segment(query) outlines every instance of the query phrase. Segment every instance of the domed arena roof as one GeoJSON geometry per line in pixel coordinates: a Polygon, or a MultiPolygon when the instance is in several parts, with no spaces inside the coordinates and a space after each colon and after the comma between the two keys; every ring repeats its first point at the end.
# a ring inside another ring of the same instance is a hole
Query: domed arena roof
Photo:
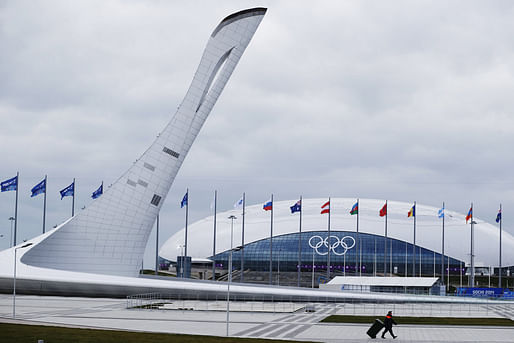
{"type": "MultiPolygon", "coordinates": [[[[456,259],[469,262],[470,248],[470,223],[466,224],[466,215],[445,209],[445,254],[456,259]]],[[[442,228],[442,219],[438,217],[438,208],[416,203],[416,245],[437,252],[441,252],[442,228]]],[[[475,266],[498,266],[499,227],[474,217],[475,245],[475,266]]],[[[193,259],[213,256],[213,215],[188,225],[188,253],[193,259]]],[[[414,203],[388,201],[387,211],[388,217],[388,237],[412,243],[413,239],[413,218],[406,216],[414,203]]],[[[237,218],[234,222],[234,246],[241,245],[242,208],[217,213],[216,222],[216,254],[228,250],[230,245],[231,220],[227,218],[234,214],[237,218]]],[[[262,204],[245,207],[245,244],[267,238],[270,234],[270,211],[264,211],[262,204]]],[[[379,212],[386,200],[368,199],[359,199],[359,232],[384,236],[384,218],[379,216],[379,212]]],[[[296,204],[296,200],[276,201],[273,205],[273,237],[299,231],[299,212],[291,214],[290,207],[296,204]]],[[[350,210],[357,200],[353,198],[331,198],[331,231],[356,231],[356,215],[351,215],[350,210]]],[[[327,198],[302,199],[302,232],[327,230],[328,224],[327,214],[320,214],[321,206],[327,202],[327,198]]],[[[159,256],[174,262],[180,253],[180,246],[184,244],[184,228],[167,240],[159,251],[159,256]]],[[[514,266],[514,237],[503,230],[502,237],[502,266],[514,266]]]]}

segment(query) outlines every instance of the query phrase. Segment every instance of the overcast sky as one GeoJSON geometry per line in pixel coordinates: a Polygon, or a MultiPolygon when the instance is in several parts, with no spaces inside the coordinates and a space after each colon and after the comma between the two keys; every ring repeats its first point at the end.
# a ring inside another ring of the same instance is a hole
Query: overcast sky
{"type": "MultiPolygon", "coordinates": [[[[161,212],[161,243],[184,225],[184,214],[179,204],[187,186],[190,190],[190,221],[209,216],[213,190],[218,189],[220,210],[229,210],[244,190],[248,204],[262,203],[273,193],[276,200],[296,199],[300,197],[352,197],[415,201],[438,207],[444,200],[451,211],[466,212],[473,201],[477,217],[493,223],[500,202],[504,204],[504,228],[514,234],[513,152],[514,142],[514,5],[511,1],[316,1],[213,1],[0,1],[0,179],[5,180],[20,172],[19,239],[28,239],[41,233],[43,195],[30,199],[30,189],[48,174],[47,228],[60,223],[71,215],[71,198],[61,200],[58,192],[76,178],[76,211],[90,202],[90,194],[104,181],[108,186],[147,148],[169,120],[185,94],[211,32],[224,17],[243,8],[265,6],[269,10],[183,164],[161,212]]],[[[0,193],[0,248],[8,248],[10,231],[8,217],[14,213],[14,192],[0,193]]],[[[156,243],[151,235],[144,266],[151,267],[156,243]]]]}

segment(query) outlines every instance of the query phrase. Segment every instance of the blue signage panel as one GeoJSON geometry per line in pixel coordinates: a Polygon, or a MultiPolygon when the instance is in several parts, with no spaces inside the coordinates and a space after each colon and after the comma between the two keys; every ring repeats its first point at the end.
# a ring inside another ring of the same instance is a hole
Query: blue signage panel
{"type": "Polygon", "coordinates": [[[462,296],[483,297],[497,297],[502,296],[504,292],[504,288],[478,288],[466,287],[460,288],[461,287],[457,288],[457,295],[462,296]]]}

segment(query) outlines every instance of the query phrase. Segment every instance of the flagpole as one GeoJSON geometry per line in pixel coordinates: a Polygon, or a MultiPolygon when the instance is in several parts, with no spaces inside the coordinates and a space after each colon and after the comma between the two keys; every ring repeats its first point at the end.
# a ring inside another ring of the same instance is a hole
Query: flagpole
{"type": "MultiPolygon", "coordinates": [[[[422,246],[418,247],[418,252],[419,252],[418,256],[419,268],[419,277],[422,277],[422,247],[420,247],[422,246]]],[[[416,209],[415,207],[415,211],[416,213],[416,209]]]]}
{"type": "Polygon", "coordinates": [[[416,277],[416,216],[416,200],[414,203],[414,208],[413,217],[414,215],[413,222],[413,266],[413,277],[416,277]]]}
{"type": "Polygon", "coordinates": [[[75,177],[73,180],[73,188],[72,205],[72,217],[74,216],[74,212],[75,198],[76,185],[75,184],[75,177]]]}
{"type": "Polygon", "coordinates": [[[471,237],[470,241],[471,245],[470,246],[470,269],[471,267],[470,274],[469,287],[474,287],[474,281],[475,277],[474,268],[474,230],[473,209],[473,203],[471,203],[471,237]]]}
{"type": "Polygon", "coordinates": [[[377,277],[376,276],[376,236],[375,234],[374,241],[374,261],[373,276],[377,277]]]}
{"type": "Polygon", "coordinates": [[[444,252],[445,244],[444,246],[445,232],[445,204],[443,201],[443,207],[442,205],[443,210],[442,225],[442,248],[441,273],[442,285],[445,285],[444,266],[444,256],[445,256],[444,252]]]}
{"type": "Polygon", "coordinates": [[[302,211],[303,213],[302,206],[303,206],[302,201],[302,196],[300,196],[300,207],[299,226],[299,230],[298,249],[298,262],[297,271],[298,275],[297,287],[300,287],[301,273],[301,253],[302,233],[302,211]]]}
{"type": "Polygon", "coordinates": [[[273,239],[272,241],[273,233],[273,194],[271,194],[271,204],[270,223],[270,252],[269,271],[269,283],[271,286],[272,282],[272,254],[273,248],[272,250],[273,239]]]}
{"type": "Polygon", "coordinates": [[[503,217],[502,210],[502,205],[500,202],[500,219],[499,224],[500,224],[499,243],[499,280],[498,287],[501,288],[502,286],[501,282],[502,270],[502,221],[503,217]]]}
{"type": "MultiPolygon", "coordinates": [[[[357,238],[357,242],[359,249],[358,248],[359,252],[358,261],[356,257],[356,267],[359,271],[359,276],[363,276],[361,275],[362,261],[362,254],[360,237],[359,228],[359,203],[359,199],[357,199],[357,209],[356,226],[357,238]]],[[[357,273],[357,269],[356,268],[356,273],[357,273]]]]}
{"type": "Polygon", "coordinates": [[[385,228],[384,247],[384,276],[387,276],[387,239],[388,235],[387,228],[387,199],[386,201],[386,205],[385,222],[385,228]]]}
{"type": "Polygon", "coordinates": [[[408,275],[408,244],[409,243],[405,242],[405,265],[404,270],[405,271],[404,273],[406,278],[408,275]]]}
{"type": "MultiPolygon", "coordinates": [[[[392,239],[390,238],[388,238],[389,242],[389,275],[391,276],[393,275],[392,270],[393,272],[392,253],[392,239]]],[[[386,222],[387,220],[387,214],[386,216],[386,222]]]]}
{"type": "Polygon", "coordinates": [[[158,252],[159,234],[159,214],[157,214],[156,223],[156,247],[155,268],[155,275],[158,275],[158,260],[159,262],[158,256],[158,252]]]}
{"type": "MultiPolygon", "coordinates": [[[[243,192],[243,203],[242,222],[242,237],[241,246],[244,247],[245,243],[244,235],[245,223],[245,192],[243,192]]],[[[240,282],[243,283],[244,279],[243,273],[244,275],[244,249],[241,249],[241,263],[240,282]]]]}
{"type": "Polygon", "coordinates": [[[16,246],[17,240],[17,232],[18,208],[18,199],[19,179],[19,172],[17,172],[16,181],[16,187],[15,206],[15,214],[14,229],[14,233],[13,246],[16,246]]]}
{"type": "Polygon", "coordinates": [[[43,216],[43,231],[42,229],[43,234],[45,233],[45,229],[46,215],[46,209],[47,191],[47,175],[45,175],[45,183],[44,181],[45,187],[44,199],[43,216]]]}
{"type": "Polygon", "coordinates": [[[330,279],[330,260],[331,242],[330,236],[331,234],[330,220],[331,212],[331,205],[330,203],[331,199],[329,196],[329,200],[328,223],[328,238],[327,236],[328,244],[327,263],[327,283],[330,279]]]}
{"type": "Polygon", "coordinates": [[[447,284],[449,284],[445,288],[446,291],[449,290],[450,280],[450,270],[449,255],[447,258],[447,284]]]}
{"type": "MultiPolygon", "coordinates": [[[[216,254],[216,221],[217,201],[217,190],[215,190],[214,197],[214,202],[213,231],[213,252],[212,256],[214,257],[216,254]]],[[[216,267],[215,261],[213,258],[212,273],[212,280],[215,281],[215,277],[216,267]]]]}
{"type": "MultiPolygon", "coordinates": [[[[186,205],[185,214],[185,241],[184,246],[185,244],[184,251],[184,258],[188,256],[187,254],[187,250],[188,232],[188,207],[189,199],[188,188],[186,188],[186,193],[187,199],[186,197],[186,202],[185,207],[186,205]]],[[[185,261],[181,262],[184,263],[184,262],[185,261]]],[[[183,272],[184,274],[184,271],[183,272]]]]}

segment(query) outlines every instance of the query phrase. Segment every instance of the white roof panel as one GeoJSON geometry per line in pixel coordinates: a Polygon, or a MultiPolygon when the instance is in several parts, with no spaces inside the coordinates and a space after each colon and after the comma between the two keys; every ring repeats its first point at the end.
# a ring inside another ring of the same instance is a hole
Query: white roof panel
{"type": "Polygon", "coordinates": [[[388,286],[411,287],[431,287],[437,282],[438,278],[428,277],[358,277],[351,277],[337,276],[327,283],[329,285],[349,285],[372,286],[388,286]]]}

